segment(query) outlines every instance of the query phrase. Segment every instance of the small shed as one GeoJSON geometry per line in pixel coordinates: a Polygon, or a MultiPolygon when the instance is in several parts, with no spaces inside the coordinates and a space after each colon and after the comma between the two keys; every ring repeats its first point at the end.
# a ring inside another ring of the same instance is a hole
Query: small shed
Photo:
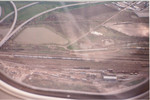
{"type": "Polygon", "coordinates": [[[117,80],[117,76],[115,75],[105,75],[103,74],[102,76],[103,80],[107,80],[110,81],[108,80],[113,81],[117,80]]]}

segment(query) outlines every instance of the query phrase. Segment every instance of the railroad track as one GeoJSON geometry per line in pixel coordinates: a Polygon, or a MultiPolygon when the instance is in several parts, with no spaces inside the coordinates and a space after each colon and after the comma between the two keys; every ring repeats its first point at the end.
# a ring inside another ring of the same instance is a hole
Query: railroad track
{"type": "MultiPolygon", "coordinates": [[[[31,3],[17,9],[17,11],[18,11],[22,10],[26,8],[34,5],[40,3],[38,2],[35,2],[31,3]]],[[[13,10],[12,12],[11,12],[5,16],[5,17],[0,20],[0,24],[1,23],[7,19],[9,17],[15,13],[13,10]]]]}
{"type": "MultiPolygon", "coordinates": [[[[99,3],[97,2],[85,2],[83,3],[79,3],[67,5],[62,6],[53,8],[42,12],[30,18],[20,25],[8,35],[5,36],[2,40],[1,42],[0,40],[0,46],[1,48],[6,41],[7,43],[7,39],[8,40],[20,29],[25,25],[34,19],[42,15],[56,10],[68,7],[70,7],[74,6],[87,4],[92,3],[99,3]]],[[[15,11],[17,11],[16,9],[15,11]]]]}
{"type": "Polygon", "coordinates": [[[51,59],[66,60],[70,60],[85,61],[94,61],[99,60],[99,61],[103,60],[112,61],[130,61],[128,62],[133,61],[137,61],[135,62],[140,61],[149,61],[149,59],[145,59],[133,58],[117,57],[110,57],[96,58],[88,58],[74,57],[67,57],[63,56],[65,57],[61,56],[49,56],[37,55],[33,55],[19,54],[1,54],[0,56],[5,57],[13,57],[11,58],[15,57],[20,58],[24,58],[39,59],[51,59]]]}

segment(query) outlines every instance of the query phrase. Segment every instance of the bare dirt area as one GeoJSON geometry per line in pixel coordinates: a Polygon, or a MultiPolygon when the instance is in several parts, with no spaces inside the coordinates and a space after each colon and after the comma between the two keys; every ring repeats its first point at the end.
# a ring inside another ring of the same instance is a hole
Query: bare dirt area
{"type": "MultiPolygon", "coordinates": [[[[10,77],[16,81],[27,85],[31,87],[43,88],[48,89],[67,90],[85,92],[99,93],[103,93],[114,92],[114,90],[123,90],[131,87],[139,83],[148,78],[149,66],[149,43],[148,18],[139,18],[135,13],[130,10],[123,11],[113,18],[105,23],[105,25],[100,25],[104,22],[111,17],[119,12],[119,10],[113,9],[108,7],[103,4],[94,5],[71,9],[67,8],[63,11],[53,12],[49,13],[42,18],[43,17],[39,17],[30,22],[26,25],[5,44],[0,50],[0,69],[10,77]],[[96,25],[101,26],[96,29],[94,29],[96,25]],[[84,35],[86,36],[82,38],[78,38],[84,35]],[[76,40],[77,42],[71,43],[76,40]]],[[[3,28],[4,29],[0,29],[0,35],[5,34],[7,29],[3,28]]]]}
{"type": "Polygon", "coordinates": [[[13,79],[22,83],[24,83],[31,86],[35,86],[40,88],[66,90],[79,91],[88,92],[101,93],[105,93],[115,91],[113,90],[117,88],[119,90],[125,89],[130,86],[137,84],[142,81],[147,77],[148,73],[149,60],[148,55],[148,48],[142,44],[145,47],[139,48],[132,48],[133,46],[137,47],[137,45],[131,43],[127,44],[127,48],[121,48],[117,51],[108,48],[108,50],[101,51],[83,52],[73,52],[67,53],[67,51],[63,52],[59,52],[55,51],[55,53],[50,52],[44,54],[40,54],[38,50],[37,54],[34,49],[30,49],[35,53],[31,55],[31,51],[27,50],[24,53],[22,49],[22,53],[13,52],[14,51],[16,50],[10,50],[6,52],[1,52],[0,61],[0,65],[2,70],[9,76],[13,79]],[[103,74],[114,75],[117,77],[117,80],[107,80],[103,79],[103,74]],[[80,60],[76,59],[70,59],[73,58],[81,58],[80,60]],[[109,72],[109,70],[110,69],[113,71],[109,72]],[[22,55],[23,56],[18,56],[18,55],[22,55]],[[51,58],[46,58],[49,57],[51,58]]]}
{"type": "Polygon", "coordinates": [[[38,18],[31,22],[31,24],[40,23],[44,23],[46,24],[55,31],[62,35],[66,38],[71,42],[75,40],[86,33],[87,32],[94,27],[100,24],[104,21],[106,20],[118,12],[117,10],[110,8],[107,7],[103,4],[98,4],[94,6],[81,7],[81,8],[72,9],[74,10],[65,9],[65,12],[53,12],[43,21],[37,21],[39,20],[38,18]],[[103,16],[101,15],[102,13],[103,15],[103,16]]]}
{"type": "Polygon", "coordinates": [[[88,21],[80,16],[73,15],[69,13],[57,13],[53,15],[52,15],[48,18],[47,19],[46,23],[48,23],[48,26],[57,32],[62,35],[69,40],[72,41],[76,39],[82,35],[86,32],[89,30],[87,30],[89,25],[88,21]]]}
{"type": "MultiPolygon", "coordinates": [[[[146,78],[148,74],[148,60],[147,53],[144,57],[138,53],[137,55],[135,49],[131,50],[132,49],[128,49],[126,50],[124,49],[118,52],[102,51],[100,51],[94,52],[74,53],[72,57],[70,54],[60,57],[62,58],[46,58],[47,56],[54,57],[59,56],[57,55],[53,56],[50,54],[42,55],[38,54],[39,57],[31,57],[36,55],[37,56],[37,54],[21,53],[21,54],[13,52],[9,54],[4,52],[1,52],[0,61],[1,69],[12,78],[17,81],[22,82],[31,86],[34,86],[42,88],[53,89],[69,90],[78,91],[90,92],[99,93],[104,93],[113,91],[116,88],[120,89],[124,89],[129,86],[128,85],[132,86],[132,81],[135,81],[136,83],[137,84],[146,78]],[[105,74],[116,75],[118,79],[119,80],[109,81],[103,79],[103,74],[105,74]],[[79,58],[83,58],[82,60],[68,59],[64,60],[65,57],[76,58],[81,57],[79,58]],[[114,70],[110,72],[109,73],[109,69],[114,70]],[[94,59],[92,60],[87,60],[85,58],[90,59],[94,59]],[[24,55],[22,56],[16,56],[18,55],[24,55]],[[126,55],[122,55],[126,53],[126,55]],[[89,55],[87,56],[85,57],[85,55],[89,55]],[[95,55],[99,55],[99,57],[97,56],[95,55]],[[44,56],[43,58],[40,56],[44,56]],[[137,80],[142,80],[140,81],[137,80]]],[[[141,53],[144,50],[140,50],[141,53]]]]}
{"type": "Polygon", "coordinates": [[[148,37],[149,35],[149,28],[148,24],[144,23],[131,23],[121,24],[117,23],[119,24],[109,23],[105,25],[105,26],[113,29],[123,33],[130,36],[135,36],[144,37],[148,37]]]}
{"type": "Polygon", "coordinates": [[[115,23],[118,22],[123,22],[136,23],[148,23],[149,22],[148,18],[142,17],[138,17],[133,11],[127,10],[125,11],[124,11],[118,14],[119,15],[115,17],[110,20],[109,22],[115,23]]]}
{"type": "Polygon", "coordinates": [[[48,29],[44,27],[29,27],[27,28],[20,33],[19,34],[15,39],[14,41],[19,44],[34,44],[32,45],[36,44],[34,45],[45,44],[58,44],[62,45],[67,43],[67,40],[66,40],[60,36],[48,29]]]}
{"type": "Polygon", "coordinates": [[[102,14],[108,13],[117,12],[118,10],[111,8],[108,7],[103,4],[98,4],[94,6],[88,6],[88,7],[73,9],[75,10],[70,11],[70,13],[74,15],[78,15],[82,16],[86,19],[91,19],[93,17],[100,16],[102,14]]]}

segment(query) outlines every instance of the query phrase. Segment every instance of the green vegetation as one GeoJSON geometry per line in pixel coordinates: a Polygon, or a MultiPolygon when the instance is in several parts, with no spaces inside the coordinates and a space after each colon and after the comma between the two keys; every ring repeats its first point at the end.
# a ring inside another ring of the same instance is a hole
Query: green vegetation
{"type": "Polygon", "coordinates": [[[2,18],[8,14],[13,11],[13,6],[9,3],[11,2],[6,1],[8,2],[2,2],[1,0],[0,5],[1,6],[3,11],[2,16],[2,18]]]}
{"type": "Polygon", "coordinates": [[[31,3],[33,2],[25,1],[14,1],[15,4],[17,8],[19,8],[31,3]]]}
{"type": "Polygon", "coordinates": [[[68,46],[67,48],[71,50],[73,50],[73,46],[68,46]]]}
{"type": "MultiPolygon", "coordinates": [[[[58,2],[40,2],[40,3],[24,9],[18,12],[18,21],[24,21],[32,17],[37,14],[49,9],[59,6],[60,6],[60,3],[58,2]]],[[[6,8],[3,9],[7,10],[5,12],[6,14],[5,15],[14,10],[11,8],[10,7],[9,2],[2,2],[5,4],[1,4],[6,8]],[[13,10],[10,10],[11,9],[13,10]]],[[[27,4],[32,3],[30,2],[16,2],[18,1],[15,2],[17,7],[18,8],[27,4]]],[[[11,17],[6,20],[7,21],[11,21],[9,20],[13,17],[11,15],[11,17]]]]}
{"type": "MultiPolygon", "coordinates": [[[[28,8],[23,9],[23,10],[18,12],[18,21],[24,21],[32,17],[37,14],[46,10],[54,8],[58,6],[62,6],[65,5],[79,3],[77,2],[49,2],[45,1],[43,2],[39,2],[41,3],[32,6],[28,8]]],[[[13,9],[9,2],[0,2],[0,6],[1,4],[4,9],[5,15],[4,13],[3,17],[12,11],[13,11],[13,9]]],[[[99,2],[101,3],[93,4],[77,5],[78,6],[69,7],[69,11],[70,10],[77,8],[85,7],[89,6],[93,6],[98,4],[111,3],[109,2],[99,2]]],[[[30,3],[31,3],[33,2],[23,1],[15,1],[14,3],[16,4],[17,8],[19,8],[30,3]]],[[[47,13],[40,17],[40,20],[42,20],[46,18],[49,14],[47,13]]],[[[57,10],[57,12],[66,12],[66,10],[64,9],[61,9],[57,10]]],[[[7,22],[11,20],[9,19],[13,18],[11,17],[7,19],[7,22]]]]}
{"type": "MultiPolygon", "coordinates": [[[[78,5],[70,7],[67,8],[69,8],[68,11],[71,10],[78,8],[82,8],[90,6],[93,6],[101,4],[111,3],[113,1],[107,1],[103,2],[95,3],[88,4],[78,5]]],[[[60,11],[66,12],[67,12],[67,11],[63,9],[60,9],[56,11],[62,12],[60,11]]],[[[68,2],[64,3],[65,5],[72,4],[74,3],[71,2],[68,2]]],[[[76,3],[80,3],[78,2],[73,2],[76,3]]],[[[61,4],[63,4],[62,2],[61,4]]]]}
{"type": "Polygon", "coordinates": [[[76,50],[80,48],[78,44],[76,43],[67,47],[69,50],[76,50]]]}
{"type": "Polygon", "coordinates": [[[57,4],[50,3],[52,4],[48,3],[41,3],[37,4],[28,8],[27,8],[23,10],[18,13],[19,17],[18,15],[18,21],[23,21],[28,19],[39,13],[44,11],[55,7],[59,5],[57,4]]]}

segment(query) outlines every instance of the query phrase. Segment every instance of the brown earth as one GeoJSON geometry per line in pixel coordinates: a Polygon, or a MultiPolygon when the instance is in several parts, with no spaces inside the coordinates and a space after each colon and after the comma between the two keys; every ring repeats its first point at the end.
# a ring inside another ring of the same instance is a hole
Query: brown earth
{"type": "MultiPolygon", "coordinates": [[[[124,34],[120,34],[119,32],[112,32],[107,29],[101,29],[96,30],[102,33],[106,33],[102,36],[94,36],[90,34],[86,37],[87,39],[80,40],[77,44],[81,43],[86,47],[90,44],[93,49],[97,48],[104,47],[109,50],[86,52],[76,52],[62,49],[56,46],[52,46],[46,47],[47,46],[25,45],[8,44],[0,53],[0,66],[2,70],[14,80],[22,82],[31,86],[41,87],[42,88],[70,90],[89,92],[106,93],[109,91],[113,91],[117,89],[122,89],[128,87],[124,84],[134,80],[148,77],[149,57],[149,45],[148,38],[131,37],[124,34]],[[59,57],[82,58],[82,60],[75,60],[53,59],[47,59],[14,57],[13,54],[34,55],[55,57],[59,57]],[[129,81],[106,81],[102,79],[102,72],[108,74],[107,70],[109,70],[112,69],[114,73],[110,74],[126,77],[130,79],[129,81]],[[109,42],[108,44],[109,40],[114,41],[111,45],[109,42]],[[133,75],[135,71],[139,74],[133,75]],[[87,60],[91,58],[93,60],[87,60]]],[[[90,7],[80,8],[70,11],[71,13],[65,12],[67,13],[55,13],[51,14],[48,18],[41,22],[35,22],[39,19],[37,19],[30,23],[31,24],[40,23],[48,25],[53,31],[66,38],[72,41],[76,39],[90,30],[94,26],[98,25],[119,11],[107,7],[103,5],[95,5],[97,6],[90,7]]],[[[129,19],[132,12],[125,12],[108,22],[118,21],[119,22],[130,21],[133,19],[129,19]]],[[[133,17],[136,19],[132,22],[143,22],[147,20],[140,19],[133,17]]]]}
{"type": "Polygon", "coordinates": [[[35,45],[39,44],[37,45],[42,44],[58,44],[62,45],[67,43],[67,40],[66,40],[49,29],[44,27],[30,27],[26,28],[23,32],[19,33],[19,34],[15,39],[14,41],[19,44],[31,44],[35,45]]]}
{"type": "MultiPolygon", "coordinates": [[[[65,12],[58,12],[50,14],[43,22],[39,22],[40,23],[45,23],[49,25],[53,30],[59,33],[71,41],[73,41],[84,34],[97,25],[98,25],[112,16],[118,12],[117,10],[107,7],[103,4],[97,4],[99,5],[92,6],[88,6],[84,8],[78,8],[71,10],[69,10],[65,12]],[[103,15],[103,16],[101,15],[102,13],[103,15]]],[[[38,23],[38,20],[38,19],[32,22],[38,23]]]]}

